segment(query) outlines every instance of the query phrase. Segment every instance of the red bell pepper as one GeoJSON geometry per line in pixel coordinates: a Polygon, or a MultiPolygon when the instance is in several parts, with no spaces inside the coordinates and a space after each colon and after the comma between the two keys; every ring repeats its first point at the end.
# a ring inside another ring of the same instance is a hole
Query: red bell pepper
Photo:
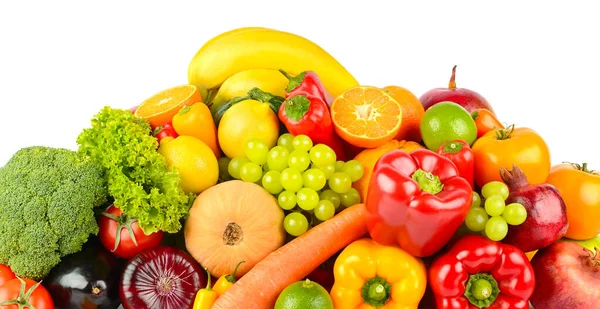
{"type": "Polygon", "coordinates": [[[335,133],[329,110],[325,102],[320,98],[310,94],[304,93],[289,97],[284,101],[279,110],[278,116],[280,120],[285,126],[289,133],[295,136],[302,134],[306,135],[312,139],[314,145],[321,143],[327,145],[333,149],[336,154],[337,160],[347,161],[341,141],[335,133]]]}
{"type": "Polygon", "coordinates": [[[394,150],[383,155],[377,162],[373,170],[366,199],[367,224],[370,235],[376,242],[386,245],[398,245],[413,256],[424,257],[434,254],[447,244],[463,222],[470,208],[473,192],[468,182],[460,176],[457,168],[449,159],[427,149],[417,149],[409,154],[401,150],[394,150]]]}
{"type": "Polygon", "coordinates": [[[320,98],[326,103],[328,107],[332,104],[334,98],[332,96],[327,90],[322,83],[320,79],[317,74],[313,71],[305,71],[295,76],[293,76],[281,69],[279,70],[289,81],[288,85],[286,89],[286,98],[292,97],[302,93],[310,94],[316,96],[320,98]]]}
{"type": "Polygon", "coordinates": [[[175,138],[179,136],[178,135],[173,126],[171,122],[169,122],[154,129],[153,134],[153,135],[157,140],[160,146],[160,144],[161,140],[166,137],[171,137],[175,138]]]}
{"type": "Polygon", "coordinates": [[[459,239],[447,252],[436,259],[429,270],[429,282],[435,297],[438,309],[473,309],[480,308],[525,309],[529,308],[529,299],[534,291],[536,282],[533,269],[526,255],[515,246],[492,241],[487,238],[477,235],[467,235],[459,239]]]}
{"type": "Polygon", "coordinates": [[[455,140],[453,141],[445,142],[440,146],[438,150],[438,154],[448,158],[455,164],[459,171],[459,175],[469,182],[473,190],[474,188],[474,156],[471,149],[469,145],[466,141],[462,140],[455,140]]]}

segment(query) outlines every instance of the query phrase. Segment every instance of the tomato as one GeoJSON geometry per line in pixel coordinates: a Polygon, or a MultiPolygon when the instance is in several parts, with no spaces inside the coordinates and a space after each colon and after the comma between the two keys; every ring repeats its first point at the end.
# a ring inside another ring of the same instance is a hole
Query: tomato
{"type": "Polygon", "coordinates": [[[503,125],[489,109],[481,108],[474,111],[471,115],[475,122],[477,129],[477,137],[479,138],[487,133],[487,132],[498,129],[505,129],[504,125],[503,125]]]}
{"type": "Polygon", "coordinates": [[[480,189],[485,184],[492,181],[502,181],[499,171],[500,167],[512,170],[514,165],[518,166],[525,174],[530,184],[540,184],[545,182],[551,168],[550,151],[546,143],[539,134],[530,128],[522,127],[516,128],[512,125],[504,129],[493,130],[488,132],[474,143],[472,147],[472,151],[474,155],[475,165],[474,171],[475,183],[480,189]]]}
{"type": "Polygon", "coordinates": [[[567,212],[567,218],[569,226],[565,237],[576,240],[585,240],[593,238],[600,234],[600,201],[600,173],[588,169],[587,164],[576,164],[565,163],[552,166],[546,182],[556,187],[560,193],[565,203],[567,212]]]}
{"type": "Polygon", "coordinates": [[[0,265],[0,287],[5,283],[17,277],[15,275],[12,271],[8,266],[1,264],[0,265]]]}
{"type": "Polygon", "coordinates": [[[156,128],[154,131],[154,137],[157,138],[158,143],[160,144],[160,143],[163,138],[170,137],[174,138],[178,137],[178,133],[175,130],[171,123],[170,122],[156,128]]]}
{"type": "Polygon", "coordinates": [[[32,308],[41,309],[54,309],[54,303],[49,292],[48,292],[46,288],[37,282],[29,279],[24,279],[17,278],[12,279],[0,286],[0,303],[9,302],[12,304],[2,306],[3,309],[32,308]],[[24,290],[23,285],[25,285],[24,290]]]}
{"type": "Polygon", "coordinates": [[[110,205],[107,209],[100,217],[98,222],[99,228],[99,238],[104,247],[117,256],[125,259],[129,259],[146,249],[152,248],[157,246],[161,243],[164,232],[160,231],[147,235],[138,227],[137,219],[128,217],[123,214],[121,210],[113,205],[110,205]]]}

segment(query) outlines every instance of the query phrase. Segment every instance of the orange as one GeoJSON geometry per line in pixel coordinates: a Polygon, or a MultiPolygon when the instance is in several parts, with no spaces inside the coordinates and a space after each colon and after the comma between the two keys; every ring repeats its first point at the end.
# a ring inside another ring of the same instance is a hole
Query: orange
{"type": "Polygon", "coordinates": [[[423,106],[417,96],[416,96],[407,89],[399,86],[388,86],[383,88],[383,90],[400,104],[402,108],[402,122],[400,130],[394,139],[401,140],[406,140],[418,142],[421,142],[420,123],[425,111],[423,106]]]}
{"type": "Polygon", "coordinates": [[[361,152],[356,155],[354,159],[360,162],[365,170],[363,176],[352,185],[359,193],[363,202],[365,201],[371,176],[376,163],[383,155],[391,151],[398,149],[409,153],[417,149],[425,148],[418,143],[411,141],[399,140],[392,140],[376,148],[362,150],[361,152]]]}
{"type": "Polygon", "coordinates": [[[162,91],[154,95],[142,102],[135,112],[136,115],[147,120],[153,128],[163,125],[171,121],[173,117],[181,108],[198,102],[202,102],[202,98],[200,92],[196,86],[190,85],[180,85],[162,91]]]}
{"type": "Polygon", "coordinates": [[[401,128],[402,118],[402,106],[382,89],[370,86],[357,86],[346,90],[334,100],[331,106],[331,116],[336,133],[345,141],[357,147],[366,148],[374,148],[382,145],[395,138],[401,128]]]}

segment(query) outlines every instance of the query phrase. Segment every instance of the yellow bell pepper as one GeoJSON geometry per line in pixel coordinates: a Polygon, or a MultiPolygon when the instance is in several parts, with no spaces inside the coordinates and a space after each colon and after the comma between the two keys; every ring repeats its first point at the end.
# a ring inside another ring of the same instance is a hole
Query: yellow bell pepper
{"type": "Polygon", "coordinates": [[[240,261],[236,266],[231,274],[221,276],[214,285],[213,290],[217,292],[219,296],[223,294],[237,281],[236,278],[236,273],[240,265],[246,261],[240,261]]]}
{"type": "Polygon", "coordinates": [[[335,281],[330,294],[336,309],[369,309],[373,308],[384,309],[417,309],[419,304],[425,293],[427,278],[426,268],[421,259],[412,256],[398,247],[381,245],[368,238],[364,238],[356,241],[347,246],[336,259],[334,266],[334,275],[335,281]]]}
{"type": "Polygon", "coordinates": [[[207,284],[206,288],[201,289],[197,292],[193,306],[193,309],[210,309],[218,297],[219,296],[217,292],[211,289],[211,277],[210,273],[206,267],[205,270],[207,273],[207,284]]]}

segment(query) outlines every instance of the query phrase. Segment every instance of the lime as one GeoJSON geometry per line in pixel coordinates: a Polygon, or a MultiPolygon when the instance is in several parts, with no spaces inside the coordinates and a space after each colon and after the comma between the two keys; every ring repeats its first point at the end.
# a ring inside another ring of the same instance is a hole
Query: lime
{"type": "Polygon", "coordinates": [[[420,126],[423,141],[428,149],[436,152],[442,143],[449,141],[458,140],[465,140],[471,147],[477,137],[477,129],[474,121],[468,111],[461,106],[453,102],[447,101],[436,104],[427,109],[421,121],[420,126]]]}
{"type": "Polygon", "coordinates": [[[274,309],[332,309],[334,308],[332,300],[327,290],[317,283],[306,279],[306,281],[299,281],[291,284],[284,289],[277,298],[274,309]]]}

